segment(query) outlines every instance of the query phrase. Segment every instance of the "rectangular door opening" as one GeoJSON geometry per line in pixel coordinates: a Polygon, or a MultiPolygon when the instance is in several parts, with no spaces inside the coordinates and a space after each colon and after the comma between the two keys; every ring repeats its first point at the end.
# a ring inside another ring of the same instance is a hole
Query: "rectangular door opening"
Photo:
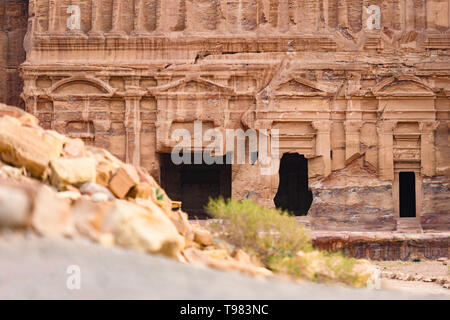
{"type": "MultiPolygon", "coordinates": [[[[215,164],[209,165],[205,163],[199,164],[184,164],[176,165],[172,162],[170,154],[161,154],[161,184],[170,198],[175,201],[182,201],[182,210],[188,213],[190,219],[204,219],[209,218],[204,209],[208,202],[210,197],[215,198],[221,196],[225,198],[231,198],[231,165],[225,164],[225,158],[222,164],[215,164]]],[[[194,159],[194,154],[191,154],[191,159],[194,159]]]]}
{"type": "Polygon", "coordinates": [[[400,218],[412,218],[416,217],[416,203],[415,180],[415,172],[399,172],[399,194],[400,218]]]}

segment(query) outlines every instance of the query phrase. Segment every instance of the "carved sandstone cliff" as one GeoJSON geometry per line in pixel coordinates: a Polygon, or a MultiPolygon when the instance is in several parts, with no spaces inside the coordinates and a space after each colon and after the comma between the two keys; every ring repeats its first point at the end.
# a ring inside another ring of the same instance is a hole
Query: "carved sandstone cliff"
{"type": "MultiPolygon", "coordinates": [[[[164,186],[179,180],[171,196],[184,202],[199,199],[191,208],[200,212],[207,192],[220,193],[237,198],[249,197],[271,206],[280,184],[280,175],[264,176],[260,174],[260,163],[235,164],[210,172],[192,173],[191,168],[180,169],[175,180],[164,174],[170,166],[164,160],[178,142],[170,138],[175,129],[192,130],[194,121],[202,121],[204,129],[238,129],[279,130],[280,155],[272,159],[274,166],[279,166],[284,153],[296,153],[306,158],[309,184],[322,180],[342,169],[358,154],[365,154],[365,161],[373,170],[373,178],[391,185],[391,213],[384,206],[373,224],[361,223],[360,228],[391,229],[395,220],[414,224],[418,227],[448,229],[448,210],[430,210],[436,201],[448,203],[448,191],[428,186],[428,177],[442,176],[442,183],[448,183],[450,152],[448,142],[450,95],[450,7],[447,0],[388,0],[384,1],[324,0],[291,1],[287,0],[231,1],[194,0],[172,1],[142,0],[128,1],[106,0],[99,1],[30,0],[28,32],[24,42],[28,57],[21,68],[24,81],[23,95],[26,110],[35,115],[43,126],[82,139],[88,144],[107,148],[120,159],[147,168],[164,186]],[[416,196],[414,218],[401,219],[402,172],[412,173],[416,196]]],[[[350,221],[354,213],[347,206],[337,213],[323,209],[340,221],[350,221]]],[[[361,176],[361,186],[372,178],[361,176]]]]}

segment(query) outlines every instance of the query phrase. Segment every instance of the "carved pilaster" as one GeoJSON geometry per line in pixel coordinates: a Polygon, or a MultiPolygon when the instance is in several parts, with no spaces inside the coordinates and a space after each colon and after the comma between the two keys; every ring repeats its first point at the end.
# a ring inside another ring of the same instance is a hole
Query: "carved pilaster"
{"type": "Polygon", "coordinates": [[[393,131],[397,125],[397,121],[382,121],[377,124],[378,140],[378,169],[379,175],[381,179],[389,180],[393,181],[394,177],[393,147],[393,131]]]}
{"type": "Polygon", "coordinates": [[[405,21],[405,30],[407,31],[411,31],[416,29],[415,22],[415,13],[416,15],[415,1],[413,0],[406,0],[405,3],[405,7],[404,11],[405,15],[404,19],[405,21]]]}
{"type": "Polygon", "coordinates": [[[125,33],[122,29],[121,18],[122,4],[122,0],[113,0],[112,17],[112,28],[109,33],[109,35],[124,35],[125,33]]]}
{"type": "Polygon", "coordinates": [[[436,173],[436,164],[435,141],[435,131],[439,125],[439,121],[425,121],[419,123],[419,126],[421,134],[421,171],[423,175],[428,176],[434,176],[436,173]]]}
{"type": "Polygon", "coordinates": [[[159,21],[157,29],[158,31],[163,33],[173,31],[172,29],[175,28],[178,22],[179,14],[180,10],[181,0],[179,1],[160,1],[160,10],[159,21]]]}
{"type": "Polygon", "coordinates": [[[281,32],[287,32],[289,28],[289,1],[287,0],[281,0],[279,1],[278,14],[278,30],[281,32]]]}
{"type": "Polygon", "coordinates": [[[337,0],[338,2],[338,26],[343,27],[348,27],[348,11],[347,0],[337,0]]]}
{"type": "Polygon", "coordinates": [[[331,157],[330,153],[331,149],[331,138],[330,134],[331,128],[331,121],[327,120],[322,120],[318,121],[313,121],[312,124],[313,128],[317,131],[316,136],[316,154],[323,157],[324,165],[324,177],[327,177],[331,172],[331,157]]]}
{"type": "Polygon", "coordinates": [[[60,5],[59,0],[49,0],[49,20],[48,29],[49,33],[59,33],[61,32],[60,27],[60,23],[59,18],[60,20],[60,15],[59,11],[60,9],[60,5]]]}
{"type": "Polygon", "coordinates": [[[101,35],[103,34],[102,27],[102,16],[101,12],[102,6],[102,1],[104,0],[96,0],[98,1],[93,1],[91,2],[92,6],[91,11],[92,12],[91,21],[92,27],[89,33],[89,35],[94,36],[101,35]]]}
{"type": "Polygon", "coordinates": [[[313,0],[303,0],[300,5],[300,14],[302,18],[299,21],[298,28],[299,26],[300,31],[316,31],[318,28],[319,18],[318,20],[319,14],[319,1],[313,0]]]}
{"type": "Polygon", "coordinates": [[[126,96],[125,99],[126,107],[124,124],[126,132],[126,162],[132,164],[136,166],[140,166],[140,138],[141,128],[142,124],[140,118],[140,102],[141,98],[134,96],[126,96]]]}
{"type": "Polygon", "coordinates": [[[346,147],[346,160],[350,159],[354,154],[360,153],[360,133],[363,123],[362,121],[354,120],[348,120],[344,122],[345,129],[346,147]]]}
{"type": "Polygon", "coordinates": [[[135,35],[141,35],[146,34],[149,32],[145,29],[144,12],[144,0],[135,0],[134,3],[134,28],[132,34],[135,35]]]}

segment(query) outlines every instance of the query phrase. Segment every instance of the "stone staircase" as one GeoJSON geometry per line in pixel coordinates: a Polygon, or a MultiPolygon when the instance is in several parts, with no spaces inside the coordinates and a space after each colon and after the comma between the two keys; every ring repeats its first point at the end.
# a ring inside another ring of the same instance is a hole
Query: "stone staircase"
{"type": "Polygon", "coordinates": [[[417,218],[399,218],[397,221],[397,227],[396,231],[398,232],[409,233],[422,233],[423,231],[420,222],[421,221],[417,218]]]}

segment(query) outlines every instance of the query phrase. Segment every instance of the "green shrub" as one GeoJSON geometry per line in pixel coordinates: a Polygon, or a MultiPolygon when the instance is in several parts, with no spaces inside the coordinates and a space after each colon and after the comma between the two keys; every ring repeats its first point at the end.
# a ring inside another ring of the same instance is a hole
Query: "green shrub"
{"type": "Polygon", "coordinates": [[[279,210],[264,208],[249,200],[237,201],[220,198],[215,200],[211,198],[206,208],[210,215],[219,220],[208,225],[225,240],[237,247],[242,248],[251,254],[256,255],[272,272],[287,274],[291,276],[318,282],[338,282],[359,287],[365,286],[371,276],[370,265],[367,261],[354,259],[346,257],[341,253],[331,253],[313,249],[310,231],[303,226],[299,225],[294,217],[285,212],[279,210]]]}
{"type": "Polygon", "coordinates": [[[237,201],[235,200],[226,200],[220,198],[216,200],[210,199],[206,209],[215,218],[221,221],[211,224],[211,227],[222,235],[230,243],[260,257],[264,263],[268,264],[273,256],[293,256],[299,251],[312,251],[312,241],[308,231],[302,226],[298,225],[295,217],[291,216],[286,212],[262,207],[250,200],[237,201]]]}

